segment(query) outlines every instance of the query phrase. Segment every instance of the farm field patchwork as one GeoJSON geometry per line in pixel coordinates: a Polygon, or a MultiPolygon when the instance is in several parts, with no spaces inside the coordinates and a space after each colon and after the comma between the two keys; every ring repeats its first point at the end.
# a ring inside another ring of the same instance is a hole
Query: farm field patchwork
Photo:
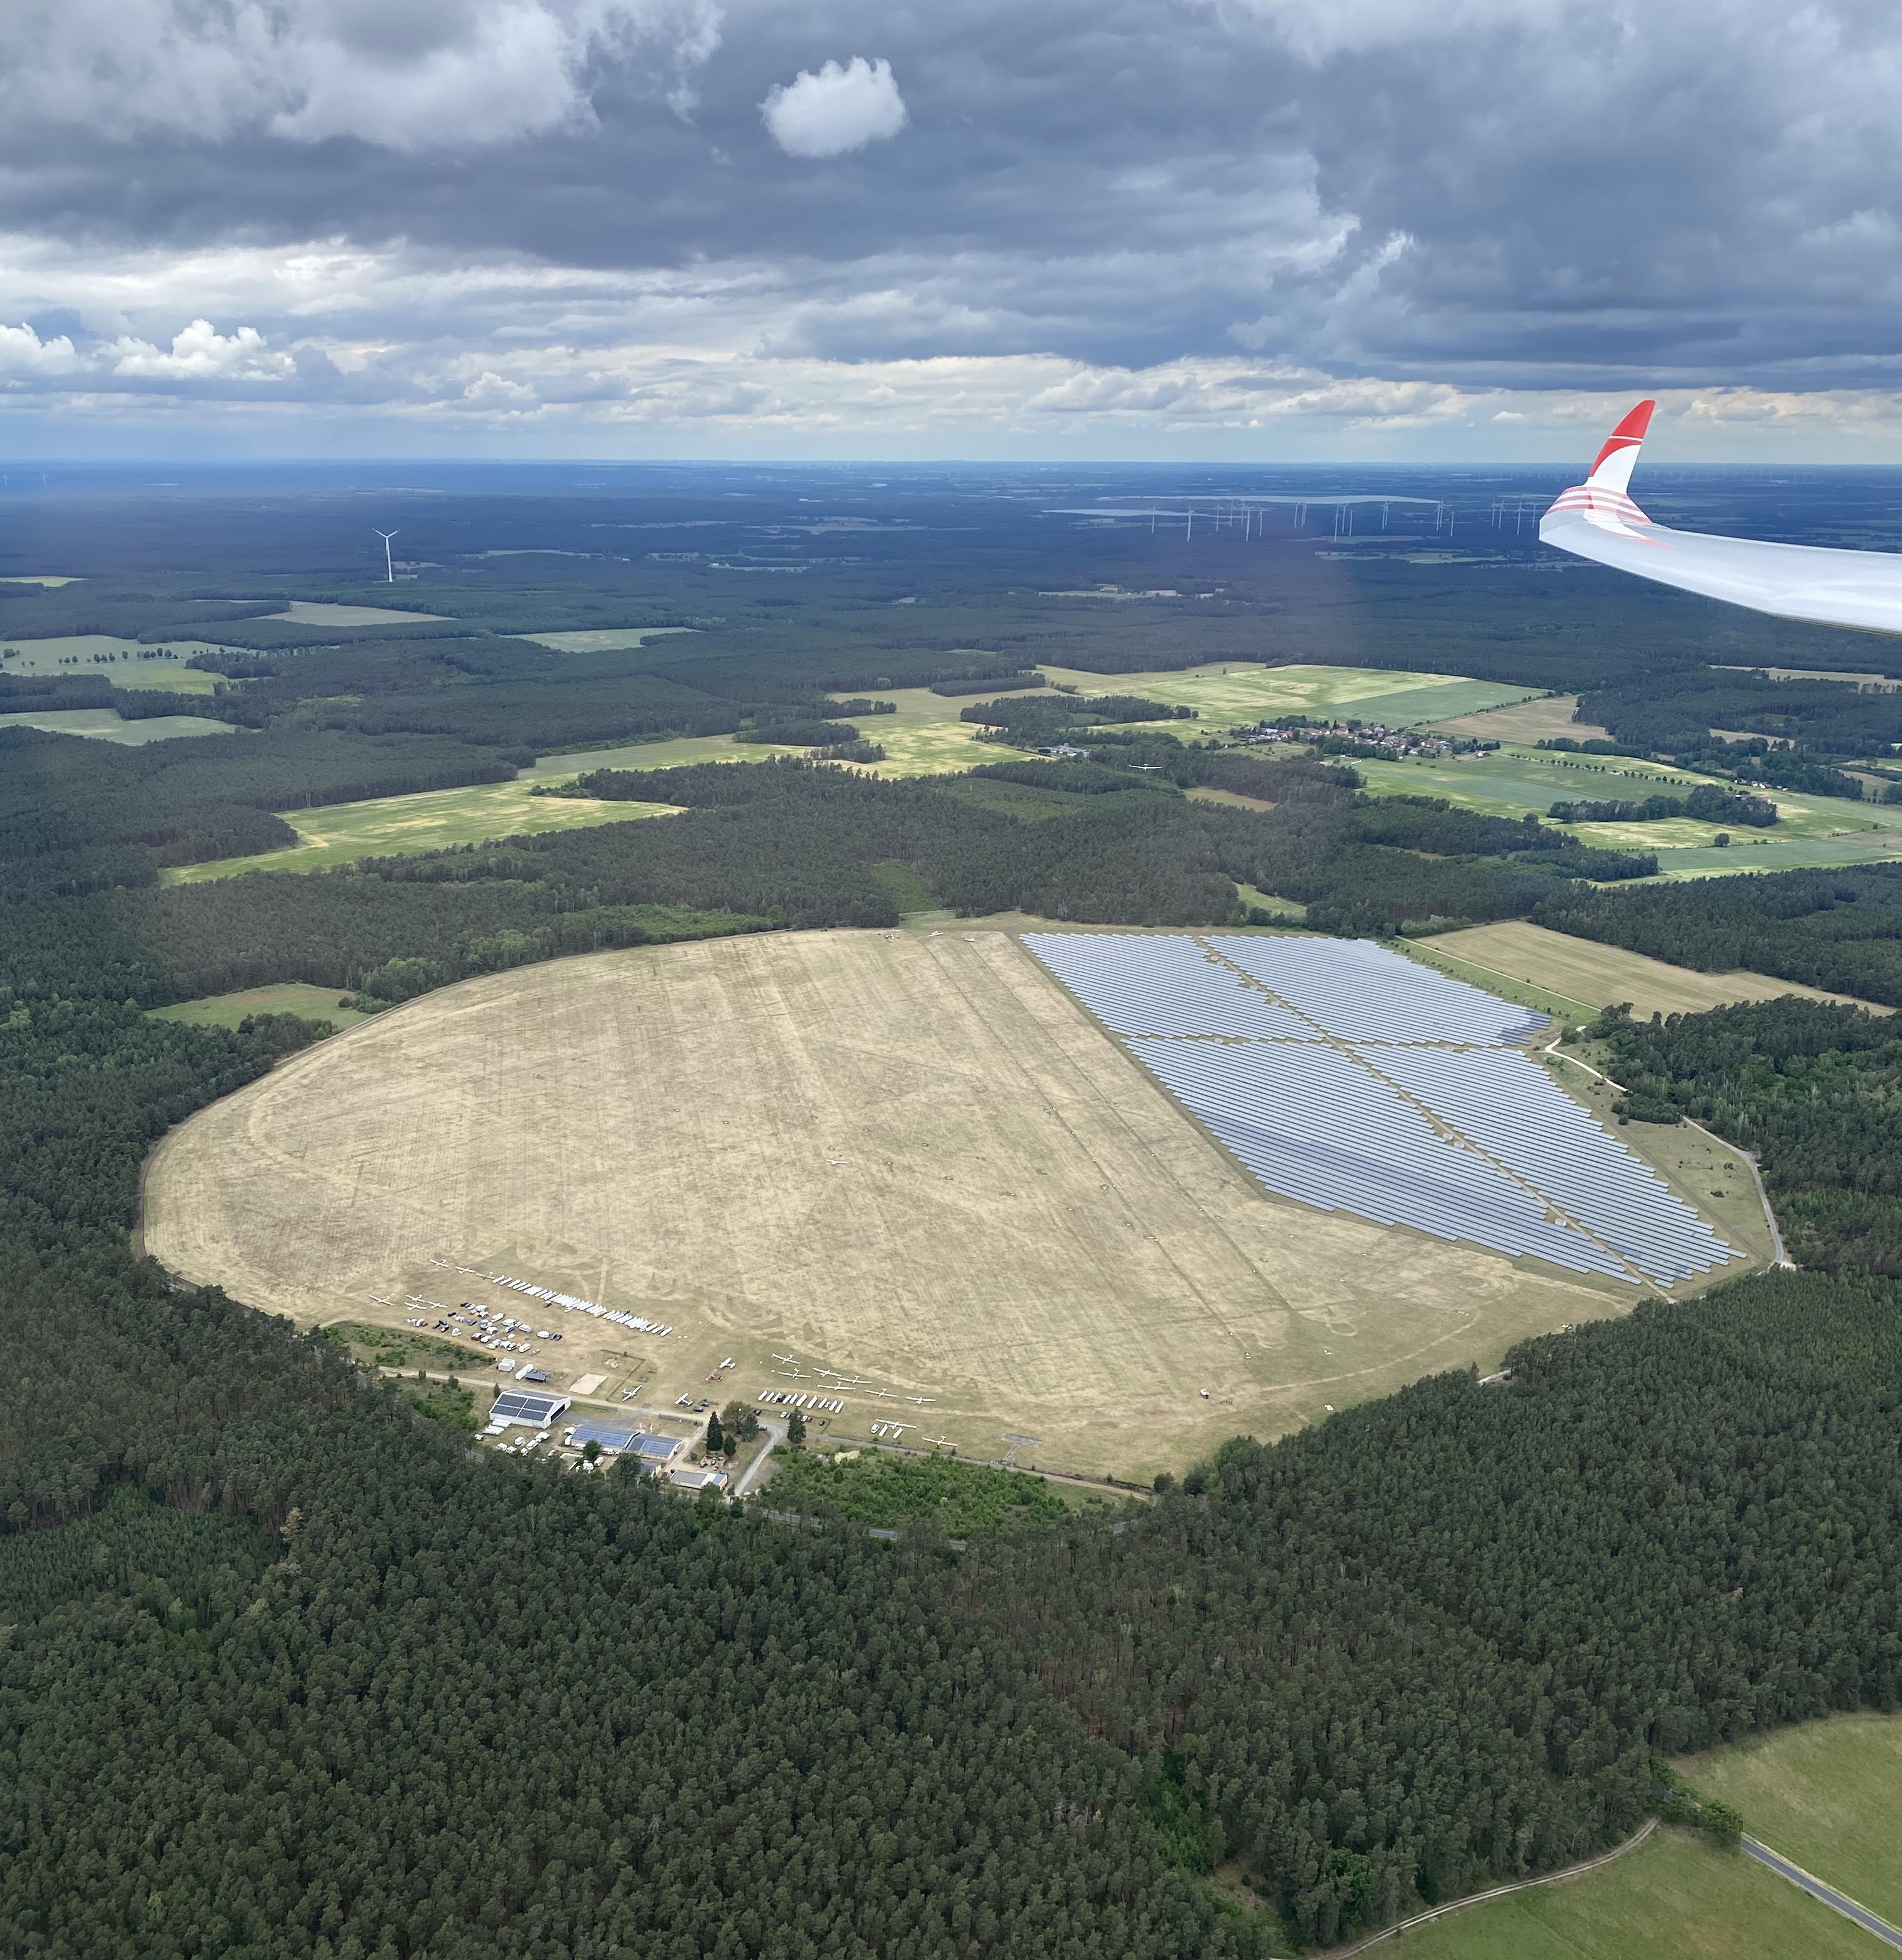
{"type": "MultiPolygon", "coordinates": [[[[1725,826],[1680,817],[1644,823],[1584,824],[1570,828],[1582,842],[1601,848],[1655,849],[1662,877],[1700,877],[1854,862],[1902,854],[1902,807],[1776,791],[1779,822],[1769,831],[1729,826],[1730,846],[1716,846],[1713,840],[1725,826]]],[[[1458,806],[1503,816],[1545,815],[1556,800],[1640,800],[1652,794],[1680,794],[1713,779],[1664,765],[1626,757],[1585,759],[1510,746],[1486,755],[1434,761],[1356,762],[1370,794],[1438,796],[1458,806]]]]}
{"type": "Polygon", "coordinates": [[[1837,1713],[1683,1760],[1677,1767],[1701,1794],[1729,1802],[1743,1814],[1747,1833],[1891,1923],[1902,1927],[1902,1714],[1872,1711],[1837,1713]]]}
{"type": "Polygon", "coordinates": [[[1868,1934],[1741,1853],[1725,1852],[1691,1832],[1662,1830],[1626,1856],[1570,1882],[1531,1889],[1480,1905],[1387,1940],[1378,1951],[1399,1960],[1871,1960],[1882,1950],[1868,1934]]]}
{"type": "Polygon", "coordinates": [[[1268,1436],[1441,1368],[1493,1360],[1518,1338],[1627,1307],[1630,1289],[1570,1281],[1480,1251],[1268,1199],[1005,933],[917,925],[907,931],[773,934],[588,956],[482,978],[422,998],[301,1055],[172,1132],[148,1168],[145,1242],[173,1270],[300,1321],[404,1320],[406,1292],[436,1303],[503,1300],[483,1276],[521,1275],[672,1328],[663,1338],[566,1314],[556,1367],[626,1380],[665,1408],[731,1355],[725,1399],[825,1367],[864,1377],[833,1433],[898,1415],[980,1459],[1002,1455],[1003,1430],[1038,1437],[1020,1461],[1145,1477],[1243,1429],[1268,1436]]]}
{"type": "Polygon", "coordinates": [[[1441,673],[1305,664],[1273,666],[1230,661],[1184,670],[1109,674],[1046,666],[1040,670],[1047,677],[1086,693],[1132,693],[1196,710],[1200,720],[1213,730],[1294,711],[1362,720],[1413,721],[1470,711],[1527,698],[1534,690],[1441,673]]]}
{"type": "Polygon", "coordinates": [[[1652,1014],[1697,1012],[1730,1003],[1796,994],[1811,999],[1847,998],[1748,971],[1709,975],[1521,921],[1509,921],[1439,934],[1413,943],[1409,950],[1424,959],[1451,961],[1461,975],[1483,986],[1498,975],[1550,991],[1582,1012],[1628,1001],[1640,1019],[1652,1014]]]}
{"type": "Polygon", "coordinates": [[[255,870],[304,872],[376,856],[413,854],[509,835],[569,829],[673,813],[670,805],[533,796],[531,781],[518,780],[312,808],[286,815],[303,842],[279,851],[167,870],[161,875],[164,883],[197,883],[255,870]]]}

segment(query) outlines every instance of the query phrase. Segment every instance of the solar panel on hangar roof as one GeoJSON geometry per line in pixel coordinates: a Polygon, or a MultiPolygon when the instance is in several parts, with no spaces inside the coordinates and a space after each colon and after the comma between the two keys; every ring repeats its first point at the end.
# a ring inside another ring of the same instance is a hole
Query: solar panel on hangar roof
{"type": "Polygon", "coordinates": [[[567,1405],[566,1398],[507,1389],[498,1395],[490,1410],[490,1420],[531,1424],[537,1427],[546,1425],[567,1405]]]}
{"type": "Polygon", "coordinates": [[[573,1430],[573,1441],[579,1446],[593,1440],[602,1449],[618,1452],[626,1449],[639,1433],[629,1427],[594,1423],[577,1424],[573,1430]]]}

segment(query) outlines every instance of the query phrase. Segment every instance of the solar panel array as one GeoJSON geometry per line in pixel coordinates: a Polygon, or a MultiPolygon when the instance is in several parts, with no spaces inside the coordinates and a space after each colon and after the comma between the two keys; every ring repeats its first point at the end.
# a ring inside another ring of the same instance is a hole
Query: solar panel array
{"type": "Polygon", "coordinates": [[[629,1427],[585,1422],[575,1425],[572,1437],[577,1447],[594,1440],[602,1449],[619,1452],[626,1449],[639,1432],[629,1427]]]}
{"type": "Polygon", "coordinates": [[[489,1421],[545,1427],[569,1404],[566,1397],[506,1389],[497,1395],[489,1412],[489,1421]]]}
{"type": "Polygon", "coordinates": [[[1550,1026],[1549,1016],[1509,1004],[1369,941],[1215,934],[1029,934],[1024,943],[1269,1190],[1321,1208],[1542,1259],[1572,1271],[1674,1283],[1740,1256],[1513,1042],[1550,1026]]]}

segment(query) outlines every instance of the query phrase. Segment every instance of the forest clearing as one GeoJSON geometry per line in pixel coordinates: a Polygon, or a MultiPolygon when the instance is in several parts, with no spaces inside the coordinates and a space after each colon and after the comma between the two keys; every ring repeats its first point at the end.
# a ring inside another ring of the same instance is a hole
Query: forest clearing
{"type": "MultiPolygon", "coordinates": [[[[907,1410],[967,1455],[998,1456],[1002,1429],[1036,1433],[1039,1464],[1131,1475],[1179,1465],[1222,1433],[1274,1434],[1432,1371],[1493,1359],[1528,1335],[1620,1310],[1630,1290],[1267,1198],[1005,933],[945,930],[782,934],[593,955],[483,978],[422,998],[304,1053],[174,1131],[152,1159],[145,1188],[145,1245],[170,1269],[308,1324],[341,1318],[405,1319],[405,1293],[454,1304],[456,1268],[523,1274],[672,1328],[642,1344],[653,1399],[669,1402],[731,1354],[744,1390],[775,1379],[776,1354],[866,1377],[894,1401],[859,1400],[852,1417],[907,1410]]],[[[604,1367],[629,1344],[615,1328],[572,1316],[561,1323],[562,1368],[604,1367]]]]}

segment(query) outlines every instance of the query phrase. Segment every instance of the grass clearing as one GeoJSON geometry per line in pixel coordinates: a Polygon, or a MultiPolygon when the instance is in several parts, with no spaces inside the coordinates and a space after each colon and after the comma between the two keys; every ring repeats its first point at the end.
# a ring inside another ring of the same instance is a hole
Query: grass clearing
{"type": "Polygon", "coordinates": [[[1635,1851],[1574,1880],[1511,1895],[1392,1939],[1377,1951],[1400,1960],[1870,1960],[1882,1949],[1869,1935],[1742,1853],[1719,1850],[1699,1834],[1662,1828],[1635,1851]]]}
{"type": "Polygon", "coordinates": [[[250,733],[225,722],[193,715],[171,715],[126,720],[113,708],[92,708],[0,714],[0,728],[24,727],[135,746],[162,740],[193,737],[250,733]]]}
{"type": "Polygon", "coordinates": [[[167,870],[161,875],[164,884],[204,882],[254,870],[303,872],[326,868],[371,857],[418,853],[510,835],[531,834],[674,813],[669,805],[532,796],[530,780],[419,793],[285,813],[301,842],[283,850],[167,870]]]}
{"type": "Polygon", "coordinates": [[[1760,1000],[1792,994],[1815,1001],[1849,998],[1748,971],[1709,975],[1518,920],[1457,931],[1410,943],[1407,950],[1460,969],[1460,976],[1496,991],[1502,980],[1550,990],[1574,1013],[1630,1001],[1638,1017],[1696,1012],[1735,1002],[1760,1000]]]}
{"type": "Polygon", "coordinates": [[[919,918],[905,931],[769,934],[587,956],[476,979],[409,1003],[300,1055],[171,1132],[148,1166],[145,1242],[173,1271],[304,1323],[392,1318],[373,1298],[508,1300],[481,1275],[510,1273],[672,1325],[663,1338],[563,1314],[560,1367],[613,1376],[664,1409],[731,1356],[721,1400],[775,1385],[789,1364],[864,1376],[833,1426],[849,1434],[894,1416],[983,1461],[1002,1455],[1004,1430],[1037,1435],[1038,1465],[1146,1478],[1240,1430],[1271,1436],[1441,1368],[1493,1361],[1515,1340],[1627,1307],[1630,1290],[1586,1285],[1486,1253],[1269,1198],[1004,932],[919,918]]]}
{"type": "Polygon", "coordinates": [[[149,1010],[154,1018],[234,1030],[246,1017],[256,1014],[289,1013],[313,1020],[328,1020],[341,1030],[371,1017],[338,1005],[339,991],[299,983],[284,983],[242,990],[149,1010]]]}
{"type": "Polygon", "coordinates": [[[1835,1714],[1688,1758],[1676,1767],[1702,1795],[1728,1801],[1742,1813],[1747,1833],[1894,1924],[1902,1922],[1902,1713],[1867,1711],[1835,1714]]]}
{"type": "Polygon", "coordinates": [[[266,616],[288,622],[349,628],[381,624],[400,624],[441,622],[448,616],[360,603],[292,601],[282,612],[266,616]]]}
{"type": "Polygon", "coordinates": [[[666,627],[585,629],[540,634],[524,634],[515,636],[558,651],[591,652],[639,648],[652,639],[696,630],[688,627],[666,627]]]}
{"type": "Polygon", "coordinates": [[[158,648],[111,635],[96,635],[37,638],[1,642],[15,648],[14,657],[0,662],[0,674],[106,679],[116,687],[153,689],[171,692],[213,694],[221,676],[186,664],[193,656],[220,649],[202,640],[181,639],[164,643],[177,659],[157,658],[158,648]]]}

